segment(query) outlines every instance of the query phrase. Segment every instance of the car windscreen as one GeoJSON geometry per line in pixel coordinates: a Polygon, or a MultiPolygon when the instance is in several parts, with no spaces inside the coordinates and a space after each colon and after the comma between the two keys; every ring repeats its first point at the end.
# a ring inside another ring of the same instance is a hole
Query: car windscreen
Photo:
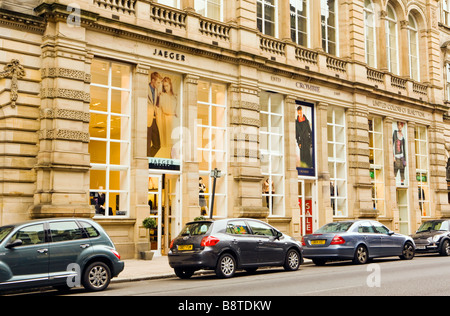
{"type": "Polygon", "coordinates": [[[185,226],[181,232],[180,236],[198,236],[206,234],[210,227],[213,223],[211,222],[196,222],[192,223],[189,223],[185,226]]]}
{"type": "Polygon", "coordinates": [[[449,229],[448,224],[448,222],[444,221],[427,221],[429,222],[425,222],[419,227],[418,232],[435,231],[443,230],[445,231],[449,229]]]}
{"type": "Polygon", "coordinates": [[[9,234],[13,229],[15,227],[11,226],[2,226],[4,227],[0,227],[0,243],[3,242],[3,241],[9,234]]]}
{"type": "Polygon", "coordinates": [[[353,224],[353,222],[338,222],[334,223],[331,223],[327,224],[316,231],[315,233],[340,233],[348,231],[348,230],[353,224]]]}

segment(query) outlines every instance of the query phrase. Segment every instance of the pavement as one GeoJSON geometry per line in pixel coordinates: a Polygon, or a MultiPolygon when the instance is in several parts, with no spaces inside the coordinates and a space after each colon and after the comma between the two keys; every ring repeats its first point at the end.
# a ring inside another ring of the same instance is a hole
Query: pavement
{"type": "MultiPolygon", "coordinates": [[[[111,282],[121,283],[126,282],[140,281],[147,280],[168,278],[175,277],[174,271],[169,265],[167,256],[158,256],[160,257],[155,257],[151,260],[138,260],[134,259],[124,260],[125,264],[124,270],[120,273],[118,277],[114,278],[111,282]]],[[[304,258],[304,265],[312,263],[312,261],[304,258]]],[[[213,273],[213,271],[199,271],[195,273],[213,273]]]]}

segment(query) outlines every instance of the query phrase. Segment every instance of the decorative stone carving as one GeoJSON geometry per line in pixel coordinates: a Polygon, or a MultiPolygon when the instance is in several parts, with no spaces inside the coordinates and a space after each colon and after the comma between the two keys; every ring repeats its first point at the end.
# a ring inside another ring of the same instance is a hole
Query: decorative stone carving
{"type": "Polygon", "coordinates": [[[4,71],[0,73],[0,78],[11,78],[11,106],[13,109],[16,105],[16,102],[18,98],[18,79],[20,79],[24,77],[26,73],[24,68],[21,64],[20,66],[20,61],[16,59],[14,59],[4,67],[4,71]]]}

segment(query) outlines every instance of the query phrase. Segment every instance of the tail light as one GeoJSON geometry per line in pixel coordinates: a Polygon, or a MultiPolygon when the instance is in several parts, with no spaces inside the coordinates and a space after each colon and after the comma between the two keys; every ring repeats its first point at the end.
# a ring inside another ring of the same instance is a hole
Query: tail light
{"type": "Polygon", "coordinates": [[[111,249],[111,251],[120,261],[121,258],[120,253],[113,249],[111,249]]]}
{"type": "Polygon", "coordinates": [[[306,246],[306,243],[304,238],[303,236],[301,242],[302,246],[306,246]]]}
{"type": "Polygon", "coordinates": [[[201,247],[211,247],[217,245],[220,241],[219,239],[213,236],[206,236],[202,239],[201,243],[201,247]]]}
{"type": "Polygon", "coordinates": [[[170,244],[169,250],[170,249],[172,249],[174,244],[174,240],[172,240],[170,244]]]}
{"type": "Polygon", "coordinates": [[[336,235],[331,242],[331,245],[340,245],[345,243],[345,239],[340,236],[336,235]]]}

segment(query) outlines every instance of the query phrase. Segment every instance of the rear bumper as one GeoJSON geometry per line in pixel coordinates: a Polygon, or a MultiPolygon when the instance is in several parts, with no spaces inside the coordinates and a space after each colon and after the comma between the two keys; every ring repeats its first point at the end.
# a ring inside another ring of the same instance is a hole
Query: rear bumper
{"type": "Polygon", "coordinates": [[[124,269],[125,263],[122,261],[118,261],[113,264],[113,277],[117,277],[124,269]]]}
{"type": "Polygon", "coordinates": [[[212,251],[205,250],[193,252],[174,252],[170,251],[168,255],[169,262],[170,268],[181,268],[197,270],[205,269],[206,270],[211,270],[216,268],[218,258],[217,254],[212,251]]]}
{"type": "Polygon", "coordinates": [[[354,256],[354,248],[352,247],[333,246],[325,247],[307,247],[303,246],[303,254],[305,258],[310,259],[352,259],[354,256]]]}

